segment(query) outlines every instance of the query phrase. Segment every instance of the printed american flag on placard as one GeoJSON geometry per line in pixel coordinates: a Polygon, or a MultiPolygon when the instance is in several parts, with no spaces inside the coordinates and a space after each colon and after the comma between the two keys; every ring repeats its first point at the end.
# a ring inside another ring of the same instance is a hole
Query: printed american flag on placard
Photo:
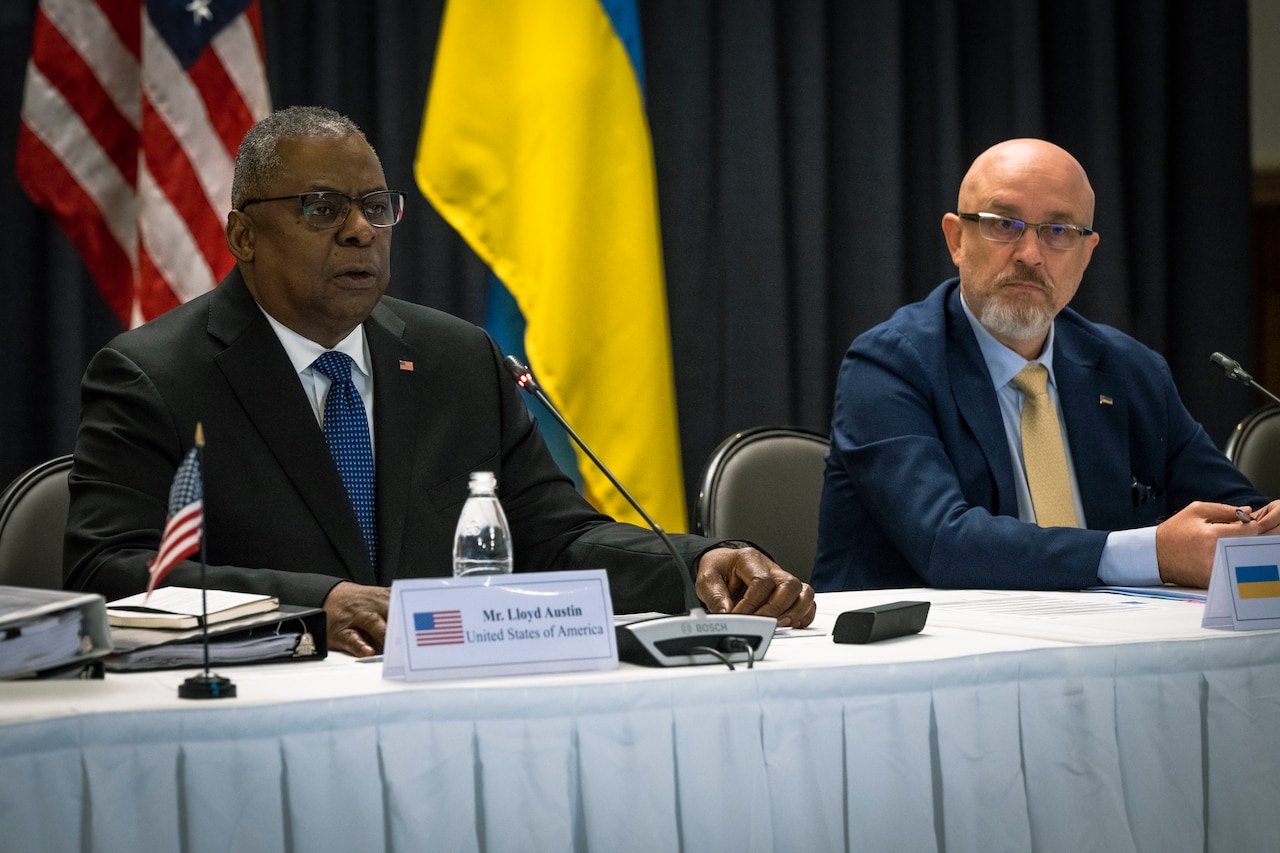
{"type": "Polygon", "coordinates": [[[107,303],[126,326],[135,326],[215,286],[234,264],[223,237],[235,155],[245,131],[270,112],[258,0],[41,0],[36,13],[17,150],[17,177],[31,199],[52,216],[80,253],[107,303]]]}
{"type": "Polygon", "coordinates": [[[150,575],[147,591],[148,596],[164,577],[180,562],[198,550],[203,532],[203,500],[199,448],[193,447],[188,453],[176,472],[169,496],[168,518],[156,556],[149,565],[150,575]]]}
{"type": "Polygon", "coordinates": [[[413,613],[417,647],[464,643],[463,627],[460,610],[446,610],[443,611],[413,613]]]}

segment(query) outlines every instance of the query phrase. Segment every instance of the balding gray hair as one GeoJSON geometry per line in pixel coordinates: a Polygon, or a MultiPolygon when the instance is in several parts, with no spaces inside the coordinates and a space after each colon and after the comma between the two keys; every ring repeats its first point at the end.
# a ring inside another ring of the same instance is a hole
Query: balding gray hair
{"type": "Polygon", "coordinates": [[[282,167],[277,147],[280,139],[301,137],[339,139],[354,135],[367,142],[364,133],[351,119],[328,108],[311,106],[293,106],[276,111],[253,126],[245,135],[238,149],[231,191],[231,207],[238,211],[246,201],[264,196],[271,176],[282,167]]]}

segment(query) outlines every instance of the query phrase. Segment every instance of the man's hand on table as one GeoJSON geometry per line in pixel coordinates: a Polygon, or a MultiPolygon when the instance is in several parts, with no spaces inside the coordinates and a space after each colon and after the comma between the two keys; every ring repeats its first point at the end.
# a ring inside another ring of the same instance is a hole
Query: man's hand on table
{"type": "Polygon", "coordinates": [[[757,549],[720,547],[703,553],[697,565],[695,591],[710,613],[732,613],[777,617],[779,627],[805,627],[813,621],[816,611],[813,588],[785,571],[757,549]]]}
{"type": "Polygon", "coordinates": [[[331,589],[323,604],[327,619],[327,634],[329,650],[347,653],[356,657],[367,657],[381,652],[384,643],[390,592],[388,587],[362,585],[344,580],[331,589]]]}

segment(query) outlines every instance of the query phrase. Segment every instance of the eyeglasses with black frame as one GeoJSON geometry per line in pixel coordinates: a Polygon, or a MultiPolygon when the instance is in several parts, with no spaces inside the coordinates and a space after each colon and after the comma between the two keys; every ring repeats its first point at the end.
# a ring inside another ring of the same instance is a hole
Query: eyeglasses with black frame
{"type": "Polygon", "coordinates": [[[296,200],[300,203],[302,216],[305,223],[314,230],[325,230],[341,226],[346,220],[353,202],[359,202],[364,216],[370,225],[379,228],[391,227],[400,221],[404,209],[405,193],[380,189],[355,198],[336,191],[323,191],[302,193],[278,197],[247,200],[241,206],[241,211],[253,204],[276,201],[296,200]]]}
{"type": "Polygon", "coordinates": [[[1097,232],[1091,228],[1061,223],[1029,223],[1009,217],[987,212],[957,213],[958,217],[964,220],[978,223],[980,233],[984,238],[995,242],[1012,243],[1019,241],[1028,227],[1035,229],[1040,243],[1047,248],[1058,250],[1066,250],[1075,247],[1077,239],[1097,232]]]}

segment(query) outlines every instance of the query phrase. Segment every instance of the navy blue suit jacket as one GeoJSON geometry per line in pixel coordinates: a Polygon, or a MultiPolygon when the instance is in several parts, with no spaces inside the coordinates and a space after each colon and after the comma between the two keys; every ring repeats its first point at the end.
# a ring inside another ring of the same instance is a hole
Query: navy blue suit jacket
{"type": "Polygon", "coordinates": [[[821,511],[818,552],[811,582],[817,591],[897,587],[1078,589],[1098,583],[1097,569],[1108,531],[1151,526],[1196,500],[1260,506],[1266,501],[1228,461],[1182,404],[1163,357],[1114,328],[1090,322],[1068,307],[1055,320],[1054,372],[1088,529],[1042,528],[1019,521],[1013,468],[996,395],[975,335],[963,311],[957,279],[950,279],[921,301],[899,309],[889,320],[858,337],[849,348],[839,372],[821,511]]]}

